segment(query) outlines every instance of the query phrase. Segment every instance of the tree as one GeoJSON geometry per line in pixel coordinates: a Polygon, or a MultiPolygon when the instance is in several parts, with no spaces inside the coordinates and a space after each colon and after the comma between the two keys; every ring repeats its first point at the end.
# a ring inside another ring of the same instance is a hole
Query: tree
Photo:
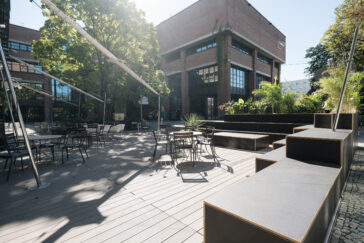
{"type": "MultiPolygon", "coordinates": [[[[136,9],[135,4],[127,0],[105,0],[101,1],[95,0],[54,0],[53,3],[79,24],[91,35],[120,59],[127,61],[127,65],[159,92],[163,94],[168,93],[163,72],[159,70],[160,60],[158,53],[159,47],[156,37],[156,31],[153,25],[146,22],[143,12],[136,9]]],[[[106,91],[114,106],[113,110],[118,110],[122,104],[131,103],[136,105],[141,94],[134,79],[118,67],[108,62],[107,58],[71,27],[61,19],[50,11],[43,14],[48,18],[41,30],[41,40],[32,42],[34,56],[40,63],[49,72],[85,90],[96,93],[103,97],[106,91]]],[[[152,97],[151,91],[143,90],[143,95],[152,97]]],[[[83,107],[91,107],[89,98],[83,107]]],[[[102,105],[98,105],[98,111],[101,116],[102,105]]]]}
{"type": "Polygon", "coordinates": [[[317,90],[318,87],[316,82],[321,78],[324,71],[326,70],[330,63],[332,59],[332,57],[331,53],[327,51],[325,46],[323,44],[319,44],[314,47],[312,47],[306,50],[306,53],[305,58],[307,58],[311,60],[308,62],[309,66],[305,70],[306,73],[311,76],[310,80],[310,84],[311,88],[309,92],[310,93],[312,93],[317,90]]]}
{"type": "MultiPolygon", "coordinates": [[[[360,24],[362,24],[364,19],[364,0],[344,0],[343,4],[335,9],[336,19],[335,23],[331,25],[325,33],[321,42],[326,48],[327,51],[331,53],[335,63],[343,62],[346,63],[348,59],[353,36],[355,28],[360,24]]],[[[364,70],[364,31],[361,27],[359,34],[354,57],[353,60],[353,64],[354,70],[359,72],[364,70]]]]}
{"type": "MultiPolygon", "coordinates": [[[[338,104],[342,87],[345,74],[345,67],[340,67],[338,68],[333,68],[326,71],[328,75],[327,77],[324,77],[319,80],[320,89],[318,93],[329,96],[326,101],[328,106],[336,109],[338,104]]],[[[364,72],[356,72],[349,75],[343,101],[341,112],[345,113],[356,112],[357,109],[360,103],[361,96],[360,91],[363,86],[364,82],[364,72]]]]}

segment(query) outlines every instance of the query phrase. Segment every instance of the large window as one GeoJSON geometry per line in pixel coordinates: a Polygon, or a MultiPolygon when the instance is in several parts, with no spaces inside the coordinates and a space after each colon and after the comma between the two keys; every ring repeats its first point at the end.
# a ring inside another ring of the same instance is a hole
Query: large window
{"type": "Polygon", "coordinates": [[[67,86],[63,85],[57,81],[52,79],[52,95],[58,99],[64,100],[67,101],[71,101],[71,89],[67,86]]]}
{"type": "Polygon", "coordinates": [[[258,53],[257,56],[257,60],[258,60],[263,63],[267,64],[271,64],[272,62],[273,61],[269,58],[265,56],[260,53],[258,53]]]}
{"type": "MultiPolygon", "coordinates": [[[[38,71],[37,71],[33,68],[26,65],[21,64],[17,62],[8,61],[8,67],[10,71],[19,72],[31,73],[42,74],[38,71]]],[[[37,65],[33,65],[34,67],[39,69],[42,70],[42,66],[37,65]]]]}
{"type": "Polygon", "coordinates": [[[211,66],[198,69],[194,70],[189,73],[189,80],[193,80],[192,84],[191,85],[197,87],[195,86],[200,86],[204,84],[210,84],[218,82],[218,68],[215,64],[214,66],[211,66]]]}
{"type": "Polygon", "coordinates": [[[216,47],[216,40],[209,40],[211,41],[204,42],[202,43],[187,49],[187,55],[191,55],[197,53],[202,52],[211,48],[216,47]]]}
{"type": "Polygon", "coordinates": [[[8,47],[9,49],[20,50],[30,52],[32,51],[32,46],[27,44],[24,44],[12,41],[9,41],[8,43],[8,47]]]}
{"type": "Polygon", "coordinates": [[[230,78],[231,92],[232,96],[239,96],[241,97],[246,96],[246,89],[247,73],[245,70],[238,68],[239,67],[232,66],[230,72],[230,78]]]}
{"type": "Polygon", "coordinates": [[[180,53],[179,51],[174,53],[173,53],[166,56],[166,62],[169,62],[180,59],[180,53]]]}
{"type": "Polygon", "coordinates": [[[207,97],[207,102],[206,100],[207,106],[207,112],[206,110],[207,119],[210,120],[216,119],[215,112],[215,98],[213,97],[207,97]]]}
{"type": "Polygon", "coordinates": [[[242,43],[234,39],[232,39],[232,48],[233,48],[243,53],[248,55],[252,55],[252,49],[248,47],[242,43]]]}
{"type": "Polygon", "coordinates": [[[266,81],[268,81],[269,83],[270,79],[271,78],[258,74],[256,74],[256,89],[260,89],[261,87],[261,82],[266,81]]]}

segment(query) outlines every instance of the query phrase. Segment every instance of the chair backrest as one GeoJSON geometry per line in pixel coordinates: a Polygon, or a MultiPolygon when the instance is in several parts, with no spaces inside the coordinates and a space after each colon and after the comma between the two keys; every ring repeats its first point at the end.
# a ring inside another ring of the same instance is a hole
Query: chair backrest
{"type": "Polygon", "coordinates": [[[119,124],[110,128],[109,133],[119,133],[123,131],[124,131],[125,125],[126,124],[119,124]]]}
{"type": "Polygon", "coordinates": [[[195,126],[185,126],[185,130],[194,131],[198,128],[195,126]]]}
{"type": "Polygon", "coordinates": [[[6,145],[8,149],[8,150],[12,150],[16,149],[16,148],[18,145],[15,135],[12,132],[11,134],[7,134],[5,135],[6,141],[6,145]]]}
{"type": "Polygon", "coordinates": [[[111,127],[111,125],[104,125],[103,132],[104,132],[108,133],[111,127]]]}

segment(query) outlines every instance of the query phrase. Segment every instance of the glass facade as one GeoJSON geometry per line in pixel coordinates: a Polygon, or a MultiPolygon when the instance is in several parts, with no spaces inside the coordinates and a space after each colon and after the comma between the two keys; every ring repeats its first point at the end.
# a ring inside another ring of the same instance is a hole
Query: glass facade
{"type": "Polygon", "coordinates": [[[256,74],[256,89],[260,89],[261,87],[261,83],[262,81],[266,81],[270,82],[270,78],[259,74],[256,74]]]}
{"type": "Polygon", "coordinates": [[[182,115],[182,108],[181,87],[181,74],[177,74],[168,77],[168,86],[170,90],[169,100],[170,112],[170,119],[173,120],[180,120],[182,115]]]}
{"type": "Polygon", "coordinates": [[[191,55],[197,53],[205,51],[212,48],[216,47],[216,40],[209,40],[211,41],[204,42],[202,43],[187,49],[187,55],[191,55]]]}
{"type": "Polygon", "coordinates": [[[240,42],[234,39],[232,39],[232,48],[233,48],[247,55],[252,55],[252,49],[240,42]]]}
{"type": "MultiPolygon", "coordinates": [[[[8,61],[8,67],[10,71],[21,72],[32,73],[41,74],[41,73],[37,71],[33,68],[26,65],[21,64],[17,62],[8,61]]],[[[42,66],[37,65],[33,65],[34,67],[39,69],[42,70],[42,66]]]]}
{"type": "Polygon", "coordinates": [[[207,108],[207,119],[210,120],[216,119],[216,110],[215,112],[216,107],[215,102],[215,98],[213,97],[207,97],[207,102],[206,100],[207,108]]]}
{"type": "Polygon", "coordinates": [[[235,66],[232,66],[230,70],[230,81],[231,91],[231,95],[233,99],[240,98],[247,96],[246,88],[247,82],[247,71],[244,70],[235,66]]]}
{"type": "Polygon", "coordinates": [[[71,88],[70,88],[67,86],[63,85],[57,81],[52,79],[52,95],[57,99],[59,99],[67,101],[71,101],[72,98],[71,93],[71,88]]]}

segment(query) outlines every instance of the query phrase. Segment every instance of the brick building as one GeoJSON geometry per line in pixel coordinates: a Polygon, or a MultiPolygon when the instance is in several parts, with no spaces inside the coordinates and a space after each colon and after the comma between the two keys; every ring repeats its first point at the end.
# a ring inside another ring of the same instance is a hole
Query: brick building
{"type": "Polygon", "coordinates": [[[234,99],[250,97],[253,90],[259,87],[259,83],[263,80],[273,80],[280,77],[281,64],[285,62],[285,36],[250,4],[244,0],[200,0],[157,26],[157,37],[160,44],[160,53],[162,57],[162,68],[166,74],[168,85],[171,91],[170,97],[165,99],[165,105],[168,119],[179,120],[182,114],[191,113],[198,113],[208,119],[215,119],[223,114],[218,111],[218,106],[234,99]]]}
{"type": "MultiPolygon", "coordinates": [[[[77,109],[64,102],[59,102],[62,100],[69,102],[73,99],[71,90],[66,86],[59,85],[58,81],[53,80],[43,75],[34,69],[18,63],[18,62],[8,59],[8,66],[13,79],[28,86],[32,86],[35,88],[39,88],[54,96],[54,100],[50,97],[22,88],[21,90],[16,89],[19,102],[25,122],[56,121],[64,113],[73,109],[76,109],[73,113],[77,113],[77,109]]],[[[32,64],[37,68],[42,70],[42,68],[31,54],[32,49],[31,42],[40,38],[40,32],[32,29],[10,24],[9,33],[8,50],[10,55],[18,58],[30,64],[32,64]]]]}

